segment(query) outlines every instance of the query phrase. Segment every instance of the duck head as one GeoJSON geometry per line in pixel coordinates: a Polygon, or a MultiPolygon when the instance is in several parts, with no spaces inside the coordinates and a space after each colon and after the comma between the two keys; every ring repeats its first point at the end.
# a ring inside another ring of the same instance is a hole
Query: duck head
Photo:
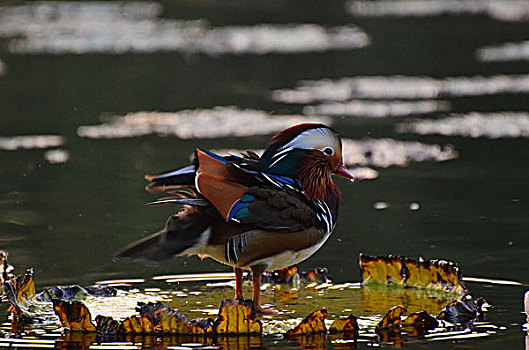
{"type": "Polygon", "coordinates": [[[275,175],[286,176],[297,179],[301,182],[306,195],[309,200],[319,200],[326,201],[330,195],[340,197],[340,191],[330,175],[335,174],[351,180],[355,179],[344,166],[342,158],[342,145],[340,136],[334,130],[323,124],[311,124],[307,123],[293,126],[276,134],[260,160],[262,170],[275,175]]]}

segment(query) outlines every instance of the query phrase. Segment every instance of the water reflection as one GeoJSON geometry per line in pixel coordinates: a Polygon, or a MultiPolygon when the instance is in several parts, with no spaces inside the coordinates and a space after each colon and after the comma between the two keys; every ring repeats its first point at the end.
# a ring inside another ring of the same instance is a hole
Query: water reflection
{"type": "Polygon", "coordinates": [[[458,136],[475,138],[482,137],[495,139],[500,138],[517,138],[521,137],[525,138],[529,137],[529,113],[521,112],[507,112],[487,113],[474,112],[466,114],[453,114],[447,117],[434,120],[419,120],[411,122],[399,124],[396,131],[403,133],[411,132],[424,135],[431,134],[438,134],[448,136],[458,136]]]}
{"type": "Polygon", "coordinates": [[[299,82],[297,88],[276,90],[272,94],[272,98],[277,102],[303,104],[321,101],[346,101],[354,98],[389,99],[428,99],[444,97],[480,96],[502,94],[516,94],[529,93],[529,75],[493,75],[495,76],[449,77],[441,79],[430,77],[396,76],[364,76],[341,78],[337,80],[325,79],[299,82]]]}
{"type": "Polygon", "coordinates": [[[124,116],[116,116],[106,117],[107,121],[99,125],[78,127],[77,132],[80,137],[95,138],[118,138],[140,136],[151,134],[156,134],[164,136],[169,135],[176,136],[183,139],[206,138],[214,138],[234,136],[241,137],[246,136],[271,134],[298,123],[309,122],[331,124],[332,120],[327,117],[307,117],[299,115],[272,115],[268,112],[248,109],[240,109],[236,107],[216,107],[212,109],[185,110],[173,113],[153,112],[144,112],[130,113],[124,116]]]}
{"type": "Polygon", "coordinates": [[[488,46],[480,48],[476,51],[476,55],[479,60],[485,62],[515,61],[529,60],[529,41],[525,41],[516,43],[518,42],[507,43],[496,45],[488,46]]]}
{"type": "Polygon", "coordinates": [[[368,139],[358,140],[346,139],[342,140],[344,149],[343,156],[345,164],[358,164],[383,168],[391,166],[405,166],[412,162],[422,162],[427,161],[442,162],[458,158],[458,153],[452,146],[448,145],[443,146],[434,144],[426,144],[415,141],[403,141],[391,139],[368,139]]]}
{"type": "Polygon", "coordinates": [[[391,16],[402,17],[426,17],[447,15],[456,16],[461,16],[476,15],[487,16],[496,20],[509,22],[516,21],[524,21],[529,19],[529,3],[524,0],[425,0],[398,0],[364,1],[350,0],[347,5],[347,9],[349,13],[356,16],[377,17],[391,16]]]}
{"type": "Polygon", "coordinates": [[[446,101],[435,101],[431,100],[417,101],[368,101],[354,100],[341,103],[336,102],[332,103],[325,103],[313,106],[304,106],[303,113],[307,115],[316,115],[351,116],[369,118],[377,118],[396,117],[412,115],[421,115],[450,110],[451,104],[446,101]]]}
{"type": "Polygon", "coordinates": [[[9,52],[19,54],[34,54],[38,53],[57,54],[71,53],[80,54],[96,53],[121,54],[126,52],[145,53],[164,51],[191,53],[203,53],[209,55],[225,55],[283,53],[324,52],[330,50],[345,50],[361,48],[367,46],[370,40],[367,34],[355,26],[326,27],[315,24],[261,24],[253,26],[241,26],[211,27],[206,20],[191,21],[159,18],[163,6],[152,2],[41,2],[16,6],[0,6],[0,37],[13,38],[8,45],[9,52]]]}
{"type": "Polygon", "coordinates": [[[4,150],[11,151],[21,149],[42,149],[62,146],[65,142],[63,136],[53,135],[23,135],[25,136],[0,137],[0,150],[4,150]]]}

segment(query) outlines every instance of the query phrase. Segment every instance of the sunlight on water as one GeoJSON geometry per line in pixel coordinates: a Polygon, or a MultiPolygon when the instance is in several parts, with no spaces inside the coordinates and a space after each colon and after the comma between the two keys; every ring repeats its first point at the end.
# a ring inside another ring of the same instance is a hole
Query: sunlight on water
{"type": "Polygon", "coordinates": [[[309,118],[299,115],[271,115],[267,112],[233,107],[216,107],[212,109],[185,110],[173,113],[153,112],[143,112],[131,113],[124,116],[114,116],[107,118],[109,121],[99,125],[89,126],[80,126],[77,130],[78,136],[90,138],[118,138],[140,136],[151,134],[178,136],[183,139],[206,138],[215,138],[233,136],[246,136],[271,134],[298,123],[311,122],[331,124],[331,119],[327,117],[313,117],[309,118]]]}
{"type": "Polygon", "coordinates": [[[4,137],[0,137],[0,150],[6,150],[11,151],[19,149],[40,149],[56,147],[64,145],[64,139],[62,136],[54,135],[23,135],[25,136],[4,137]]]}
{"type": "Polygon", "coordinates": [[[517,43],[514,42],[488,46],[480,48],[476,51],[476,55],[479,60],[485,62],[515,61],[529,60],[529,41],[526,41],[517,43]]]}
{"type": "Polygon", "coordinates": [[[296,88],[277,90],[272,93],[272,98],[276,101],[286,103],[304,104],[319,101],[345,101],[356,98],[389,99],[427,99],[443,97],[454,97],[492,95],[509,93],[514,94],[529,93],[529,75],[497,75],[493,76],[453,77],[439,79],[430,77],[392,76],[364,76],[344,78],[333,80],[326,79],[310,81],[301,81],[296,88]]]}
{"type": "Polygon", "coordinates": [[[393,0],[371,1],[362,1],[350,0],[347,4],[347,9],[349,13],[356,16],[377,17],[391,16],[400,17],[426,17],[447,15],[456,16],[460,16],[477,15],[486,16],[499,21],[513,22],[514,21],[525,21],[529,19],[529,3],[524,0],[393,0]]]}
{"type": "Polygon", "coordinates": [[[74,53],[78,54],[99,53],[123,53],[127,52],[144,53],[167,51],[191,53],[195,52],[210,55],[288,53],[321,52],[329,50],[347,50],[365,47],[370,41],[368,35],[355,26],[324,27],[316,24],[260,24],[253,26],[239,26],[211,27],[205,19],[191,21],[159,18],[162,8],[158,3],[142,2],[121,3],[109,1],[105,2],[44,2],[15,6],[0,6],[0,37],[13,38],[8,45],[9,52],[20,54],[30,54],[43,53],[51,54],[74,53]]]}
{"type": "Polygon", "coordinates": [[[521,137],[525,138],[529,138],[529,113],[521,112],[505,112],[487,113],[474,112],[466,114],[452,114],[444,118],[432,120],[419,120],[412,122],[404,123],[397,125],[397,131],[401,133],[415,133],[424,135],[431,134],[438,134],[448,136],[458,136],[475,138],[482,137],[495,139],[498,138],[517,138],[521,137]]]}
{"type": "Polygon", "coordinates": [[[54,150],[50,150],[45,152],[44,155],[44,159],[48,161],[49,163],[54,164],[61,164],[66,163],[69,159],[69,154],[66,150],[60,149],[56,149],[54,150]]]}
{"type": "Polygon", "coordinates": [[[431,145],[413,141],[402,141],[390,139],[368,139],[358,140],[344,139],[343,144],[344,150],[343,154],[344,162],[351,165],[356,164],[386,168],[390,166],[405,166],[412,162],[419,162],[430,161],[441,162],[456,159],[459,154],[449,145],[443,146],[435,144],[431,145]]]}
{"type": "Polygon", "coordinates": [[[356,100],[340,103],[326,103],[313,106],[304,106],[303,113],[309,115],[323,115],[350,116],[370,118],[375,118],[396,117],[420,114],[426,114],[450,110],[451,104],[446,101],[434,101],[430,100],[420,101],[383,101],[385,102],[356,100]]]}

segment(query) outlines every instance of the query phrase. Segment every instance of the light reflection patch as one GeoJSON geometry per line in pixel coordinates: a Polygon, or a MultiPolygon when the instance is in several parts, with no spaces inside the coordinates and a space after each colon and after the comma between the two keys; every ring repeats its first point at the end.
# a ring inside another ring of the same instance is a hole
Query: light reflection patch
{"type": "Polygon", "coordinates": [[[361,1],[351,0],[346,3],[346,8],[349,13],[355,16],[368,17],[423,17],[444,16],[448,15],[453,16],[485,16],[499,21],[510,22],[529,21],[529,3],[525,0],[401,0],[361,1]]]}
{"type": "Polygon", "coordinates": [[[303,113],[307,115],[315,115],[349,116],[367,118],[376,118],[399,117],[413,115],[429,114],[438,112],[449,111],[451,107],[450,103],[446,101],[423,100],[421,101],[372,101],[352,100],[354,101],[325,103],[313,106],[304,106],[303,113]]]}
{"type": "Polygon", "coordinates": [[[130,113],[124,116],[115,116],[108,118],[108,121],[98,125],[81,126],[76,130],[79,136],[93,139],[104,138],[122,138],[155,134],[165,136],[176,136],[183,139],[212,138],[228,137],[233,136],[239,137],[272,134],[298,123],[308,122],[321,123],[329,125],[333,122],[329,117],[308,117],[300,115],[272,115],[268,112],[248,109],[241,109],[234,107],[217,107],[212,109],[185,110],[173,113],[153,112],[144,112],[130,113]]]}
{"type": "Polygon", "coordinates": [[[529,113],[523,112],[493,112],[489,113],[473,112],[466,114],[451,114],[445,118],[437,119],[424,119],[411,122],[403,123],[397,125],[397,131],[401,133],[415,133],[423,135],[436,134],[447,136],[457,136],[475,138],[489,138],[493,139],[504,138],[529,138],[529,113]]]}
{"type": "Polygon", "coordinates": [[[488,46],[480,48],[476,51],[477,59],[483,62],[491,62],[514,61],[525,61],[529,60],[529,41],[525,41],[521,42],[514,42],[488,46]]]}
{"type": "Polygon", "coordinates": [[[30,3],[14,6],[0,6],[0,38],[12,39],[7,46],[10,52],[16,54],[91,54],[95,53],[108,54],[165,52],[200,53],[213,56],[251,54],[323,52],[330,50],[346,50],[362,48],[370,43],[370,37],[356,26],[350,25],[326,27],[315,24],[261,24],[253,26],[235,26],[213,27],[205,20],[184,20],[160,18],[163,9],[160,4],[148,1],[128,2],[70,2],[51,1],[30,3]]]}
{"type": "Polygon", "coordinates": [[[341,102],[353,99],[432,99],[452,97],[497,95],[498,94],[529,94],[529,75],[492,75],[494,76],[450,77],[439,79],[431,77],[397,76],[369,76],[347,77],[336,80],[325,79],[299,82],[295,88],[275,90],[272,94],[272,99],[278,102],[294,104],[305,104],[317,102],[341,102]]]}

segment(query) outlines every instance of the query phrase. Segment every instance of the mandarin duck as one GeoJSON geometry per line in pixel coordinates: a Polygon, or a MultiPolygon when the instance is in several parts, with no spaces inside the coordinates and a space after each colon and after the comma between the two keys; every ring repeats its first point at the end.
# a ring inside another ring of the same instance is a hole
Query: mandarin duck
{"type": "Polygon", "coordinates": [[[261,274],[266,271],[277,270],[297,264],[313,255],[326,241],[335,227],[341,193],[330,175],[335,174],[354,180],[343,164],[341,139],[335,131],[325,125],[308,123],[293,126],[276,134],[261,157],[251,151],[239,156],[221,156],[202,149],[196,150],[192,165],[179,169],[145,177],[150,183],[146,188],[148,192],[158,193],[167,191],[175,196],[161,199],[150,204],[182,204],[182,208],[168,219],[163,230],[129,245],[119,253],[118,258],[157,264],[175,255],[193,255],[206,256],[233,267],[236,279],[235,299],[243,299],[242,278],[243,270],[252,270],[253,300],[256,311],[266,313],[275,313],[262,307],[260,294],[261,274]]]}

